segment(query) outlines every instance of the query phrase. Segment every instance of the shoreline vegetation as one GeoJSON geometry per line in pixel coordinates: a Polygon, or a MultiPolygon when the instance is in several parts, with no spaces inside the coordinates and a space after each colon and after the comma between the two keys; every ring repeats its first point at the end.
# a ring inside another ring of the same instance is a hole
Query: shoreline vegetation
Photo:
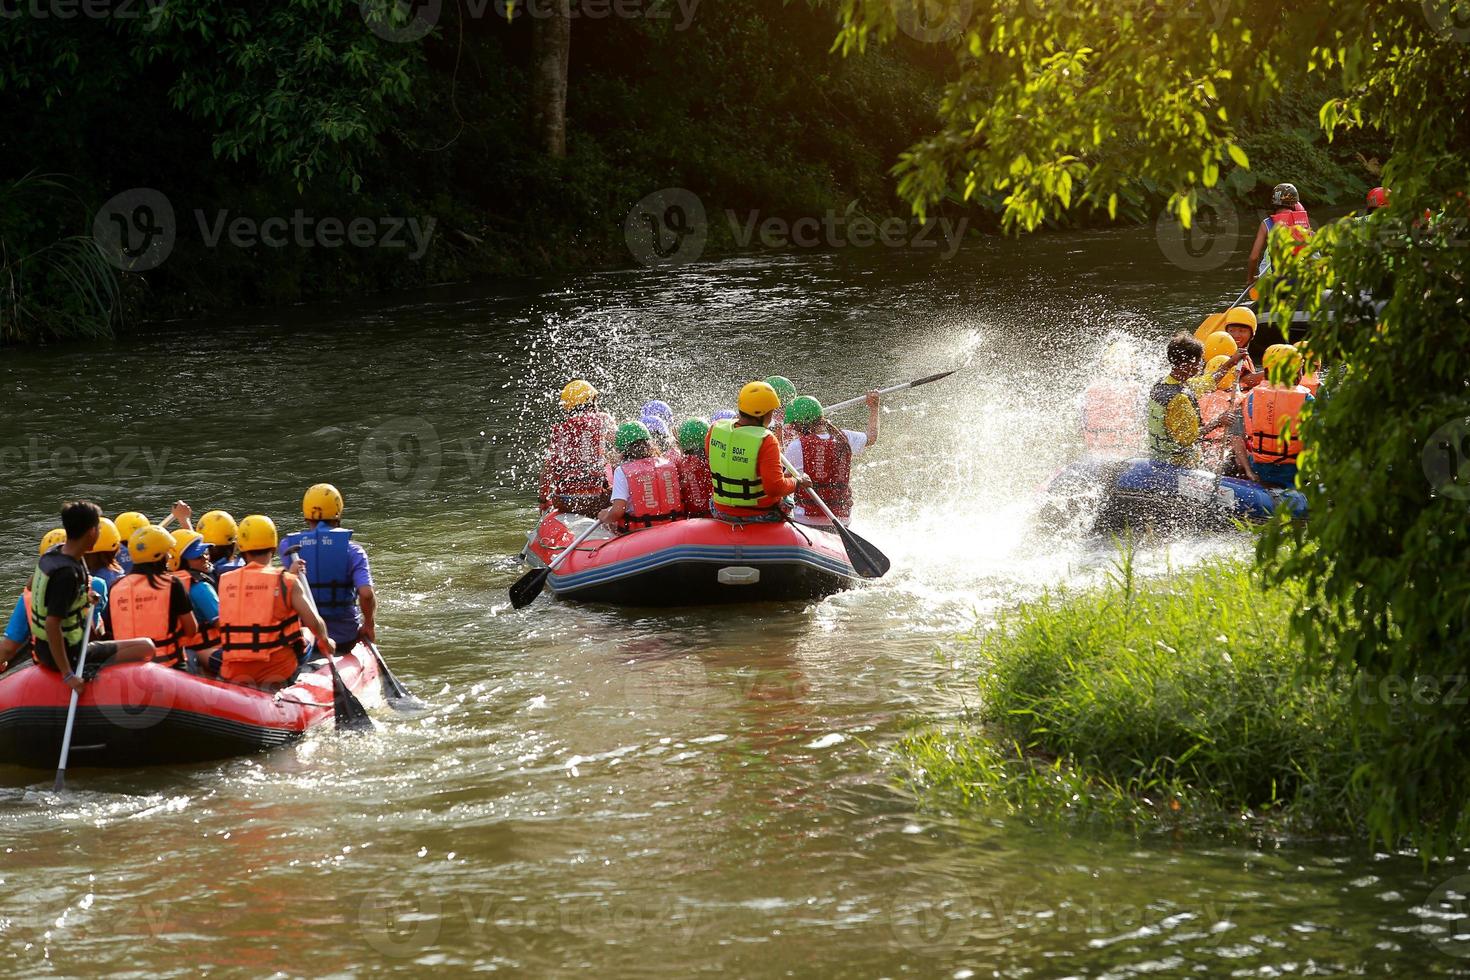
{"type": "MultiPolygon", "coordinates": [[[[267,309],[440,284],[634,265],[623,223],[637,203],[662,189],[683,188],[699,198],[707,216],[706,258],[742,253],[741,235],[767,219],[914,218],[893,167],[936,126],[954,61],[946,46],[903,37],[850,57],[832,48],[842,23],[832,5],[771,0],[705,0],[692,18],[580,20],[571,29],[561,153],[547,152],[536,109],[537,18],[474,17],[449,4],[432,33],[411,42],[386,41],[368,28],[355,2],[308,0],[260,16],[241,4],[180,0],[159,9],[155,21],[14,19],[0,46],[12,69],[0,82],[0,106],[8,117],[0,179],[0,344],[105,337],[158,322],[246,308],[267,309]],[[119,273],[87,247],[110,199],[133,188],[151,188],[167,198],[175,233],[165,260],[145,272],[119,273]],[[326,244],[349,236],[317,227],[367,221],[361,244],[326,244]]],[[[1226,168],[1219,187],[1249,221],[1278,175],[1290,175],[1312,206],[1358,205],[1386,152],[1375,133],[1326,141],[1315,115],[1325,95],[1302,80],[1241,127],[1252,169],[1226,168]]],[[[1140,174],[1121,195],[1116,216],[1092,207],[1046,220],[1054,229],[1152,221],[1162,213],[1171,189],[1140,174]]],[[[928,216],[986,232],[1001,228],[1002,195],[981,194],[966,202],[952,194],[928,216]]]]}
{"type": "Polygon", "coordinates": [[[1041,819],[1093,821],[1145,831],[1173,830],[1320,837],[1365,837],[1370,798],[1354,776],[1379,747],[1380,734],[1362,724],[1352,700],[1380,693],[1307,663],[1290,631],[1290,617],[1306,598],[1298,587],[1268,585],[1255,567],[1246,560],[1219,560],[1154,581],[1136,577],[1130,546],[1124,545],[1106,582],[1091,591],[1050,591],[1006,613],[993,629],[969,638],[978,704],[957,721],[928,726],[905,739],[901,747],[913,790],[933,805],[970,811],[996,810],[1041,819]]]}

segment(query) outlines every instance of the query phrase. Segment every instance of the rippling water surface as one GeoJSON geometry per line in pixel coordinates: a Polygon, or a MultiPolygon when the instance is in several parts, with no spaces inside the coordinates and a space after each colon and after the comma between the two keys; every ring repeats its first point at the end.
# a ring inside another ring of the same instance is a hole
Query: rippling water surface
{"type": "MultiPolygon", "coordinates": [[[[235,321],[175,325],[114,346],[0,353],[5,478],[0,483],[0,575],[17,590],[60,500],[75,495],[161,517],[172,498],[290,521],[305,485],[330,479],[348,495],[349,521],[374,558],[384,652],[433,711],[412,719],[383,714],[372,736],[317,735],[284,752],[194,768],[74,773],[64,798],[49,795],[50,774],[0,767],[0,950],[11,973],[414,973],[499,969],[536,975],[588,969],[625,974],[1025,976],[1166,974],[1450,973],[1470,962],[1444,952],[1453,923],[1425,901],[1447,875],[1351,844],[1226,845],[933,813],[906,796],[893,746],[914,718],[959,712],[971,695],[959,635],[1047,585],[1085,582],[1107,567],[1110,546],[1033,530],[1034,489],[1078,451],[1074,405],[1102,340],[1116,334],[1147,352],[1221,296],[1165,264],[1146,229],[967,247],[953,263],[902,253],[743,258],[669,272],[615,272],[508,288],[446,289],[235,321]],[[964,375],[891,400],[880,445],[861,460],[857,525],[895,560],[887,581],[809,605],[647,612],[541,602],[515,613],[504,596],[534,512],[535,455],[557,391],[571,374],[592,377],[621,416],[656,396],[698,415],[726,405],[747,378],[782,372],[825,401],[962,363],[964,375]]],[[[1233,538],[1149,545],[1142,561],[1155,575],[1246,546],[1233,538]]]]}

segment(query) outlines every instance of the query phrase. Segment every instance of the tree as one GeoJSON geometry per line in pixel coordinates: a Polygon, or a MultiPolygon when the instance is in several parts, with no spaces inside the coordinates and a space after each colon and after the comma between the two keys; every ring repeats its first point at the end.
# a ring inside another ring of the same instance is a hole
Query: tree
{"type": "Polygon", "coordinates": [[[1025,231],[1070,208],[1116,208],[1144,179],[1170,189],[1169,206],[1186,226],[1226,166],[1249,167],[1234,128],[1244,109],[1265,107],[1293,71],[1329,79],[1339,94],[1322,106],[1320,121],[1328,136],[1355,127],[1377,128],[1394,146],[1383,172],[1393,207],[1369,220],[1332,223],[1300,256],[1273,242],[1277,274],[1264,282],[1272,305],[1310,314],[1309,352],[1338,371],[1320,408],[1304,422],[1300,480],[1313,512],[1309,528],[1277,524],[1261,543],[1260,558],[1273,575],[1304,580],[1315,600],[1297,611],[1292,624],[1312,665],[1373,681],[1355,707],[1390,736],[1362,775],[1372,793],[1371,829],[1389,843],[1411,836],[1426,854],[1442,854],[1464,841],[1470,811],[1470,688],[1462,684],[1470,662],[1470,387],[1470,212],[1464,196],[1470,170],[1470,4],[1465,0],[1388,0],[1343,6],[1319,0],[1287,5],[1228,0],[1206,6],[1137,0],[997,0],[974,12],[971,0],[839,0],[845,52],[923,25],[951,23],[957,67],[941,104],[938,131],[903,154],[896,167],[902,193],[918,213],[951,196],[1000,195],[1007,229],[1025,231]],[[1384,701],[1380,677],[1405,694],[1384,701]]]}
{"type": "Polygon", "coordinates": [[[532,124],[538,143],[546,154],[558,160],[566,156],[566,116],[571,29],[570,0],[544,0],[543,11],[533,16],[532,59],[532,124]]]}

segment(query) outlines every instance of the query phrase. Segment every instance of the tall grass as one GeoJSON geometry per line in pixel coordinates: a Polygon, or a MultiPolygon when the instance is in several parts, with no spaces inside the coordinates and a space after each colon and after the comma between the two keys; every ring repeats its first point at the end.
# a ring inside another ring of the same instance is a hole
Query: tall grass
{"type": "Polygon", "coordinates": [[[992,631],[974,638],[980,707],[960,729],[915,734],[904,743],[916,784],[943,798],[971,805],[996,805],[1033,813],[1066,813],[1169,822],[1270,817],[1292,829],[1316,834],[1358,831],[1365,804],[1352,774],[1363,760],[1348,681],[1306,670],[1287,630],[1288,614],[1304,597],[1296,589],[1265,589],[1251,565],[1223,562],[1157,581],[1139,581],[1126,550],[1106,586],[1096,591],[1048,594],[1015,610],[992,631]]]}
{"type": "Polygon", "coordinates": [[[84,235],[57,235],[54,229],[67,206],[75,207],[85,223],[85,209],[64,181],[48,175],[30,174],[11,181],[0,181],[0,344],[49,339],[92,339],[110,337],[122,310],[120,280],[93,239],[84,235]]]}

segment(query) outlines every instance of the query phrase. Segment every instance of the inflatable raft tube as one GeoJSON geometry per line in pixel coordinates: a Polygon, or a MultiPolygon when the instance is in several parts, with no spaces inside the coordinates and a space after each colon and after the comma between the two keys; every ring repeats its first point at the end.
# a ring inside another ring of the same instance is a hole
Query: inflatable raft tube
{"type": "MultiPolygon", "coordinates": [[[[294,685],[272,693],[206,678],[152,663],[105,666],[86,686],[79,701],[71,752],[71,767],[126,767],[203,762],[258,752],[289,744],[319,725],[333,721],[331,676],[319,660],[315,669],[303,672],[294,685]]],[[[0,678],[0,763],[53,770],[57,762],[71,692],[56,673],[29,663],[0,678]]],[[[381,701],[377,663],[369,650],[360,646],[336,662],[346,685],[369,707],[381,701]]]]}
{"type": "MultiPolygon", "coordinates": [[[[630,606],[683,606],[759,601],[798,601],[824,597],[853,586],[858,579],[835,532],[785,522],[735,525],[710,518],[696,518],[657,524],[618,535],[605,528],[596,532],[548,578],[548,588],[557,598],[630,606]]],[[[542,568],[585,528],[589,519],[550,512],[530,536],[524,556],[531,565],[542,568]]]]}

